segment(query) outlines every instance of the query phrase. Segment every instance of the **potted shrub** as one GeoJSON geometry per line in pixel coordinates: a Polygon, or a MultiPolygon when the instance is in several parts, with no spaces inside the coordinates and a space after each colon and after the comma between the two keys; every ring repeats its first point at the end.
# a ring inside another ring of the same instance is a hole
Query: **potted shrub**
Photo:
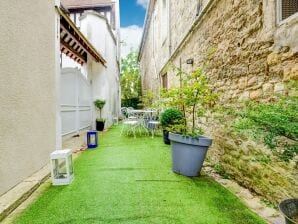
{"type": "Polygon", "coordinates": [[[179,110],[175,108],[170,108],[161,113],[160,120],[161,125],[163,129],[163,139],[164,143],[169,145],[170,144],[169,135],[169,130],[171,126],[181,123],[181,122],[183,118],[183,113],[179,110]]]}
{"type": "Polygon", "coordinates": [[[185,72],[178,68],[175,68],[176,74],[179,78],[180,82],[180,87],[174,87],[163,93],[163,95],[168,98],[167,102],[172,106],[175,106],[180,109],[183,115],[183,123],[175,124],[170,127],[169,138],[171,142],[172,150],[172,170],[177,173],[187,176],[197,176],[201,170],[208,148],[212,143],[212,139],[207,137],[202,136],[203,132],[201,128],[197,127],[198,117],[203,116],[208,108],[213,105],[217,97],[209,87],[206,76],[205,77],[203,67],[201,67],[190,73],[185,72]]]}
{"type": "Polygon", "coordinates": [[[96,119],[96,130],[99,131],[103,131],[104,129],[105,121],[106,120],[102,118],[101,113],[102,110],[106,102],[105,100],[98,99],[94,101],[95,108],[96,107],[99,111],[100,113],[100,117],[96,119]]]}

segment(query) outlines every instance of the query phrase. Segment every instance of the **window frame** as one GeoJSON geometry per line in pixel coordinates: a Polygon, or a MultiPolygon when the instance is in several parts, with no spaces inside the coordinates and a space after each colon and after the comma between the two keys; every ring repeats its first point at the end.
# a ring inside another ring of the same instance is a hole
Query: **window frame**
{"type": "Polygon", "coordinates": [[[169,22],[169,1],[167,0],[162,0],[161,3],[160,10],[161,20],[160,27],[161,25],[160,33],[161,31],[160,37],[161,35],[161,40],[162,46],[164,45],[166,41],[168,36],[169,22]]]}
{"type": "Polygon", "coordinates": [[[277,0],[276,8],[277,24],[279,26],[289,22],[292,20],[295,20],[293,19],[298,18],[298,12],[297,12],[285,19],[282,19],[282,0],[277,0]]]}
{"type": "Polygon", "coordinates": [[[163,89],[168,90],[168,86],[169,88],[168,83],[168,73],[167,72],[161,75],[162,87],[163,89]]]}

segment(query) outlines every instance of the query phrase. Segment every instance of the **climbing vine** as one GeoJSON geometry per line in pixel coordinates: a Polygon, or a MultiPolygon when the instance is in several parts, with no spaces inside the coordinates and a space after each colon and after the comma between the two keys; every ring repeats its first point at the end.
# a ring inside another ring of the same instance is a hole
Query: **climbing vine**
{"type": "Polygon", "coordinates": [[[294,158],[298,153],[298,118],[297,114],[298,108],[298,97],[293,96],[291,97],[281,97],[277,102],[263,103],[259,103],[252,101],[246,103],[244,109],[240,112],[238,112],[238,117],[233,125],[234,130],[261,140],[271,149],[274,154],[284,161],[288,161],[294,158]]]}

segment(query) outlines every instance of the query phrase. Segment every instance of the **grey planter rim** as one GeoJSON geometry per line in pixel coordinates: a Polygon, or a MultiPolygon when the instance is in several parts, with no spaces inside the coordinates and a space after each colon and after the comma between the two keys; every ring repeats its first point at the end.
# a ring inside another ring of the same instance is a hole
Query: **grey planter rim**
{"type": "Polygon", "coordinates": [[[188,136],[184,136],[181,134],[174,133],[170,132],[169,135],[169,139],[174,142],[177,142],[185,144],[192,145],[202,146],[209,147],[212,143],[212,139],[208,137],[202,136],[200,136],[197,138],[192,137],[188,136]]]}
{"type": "Polygon", "coordinates": [[[298,198],[288,198],[290,199],[286,199],[280,202],[278,207],[279,209],[279,210],[287,221],[286,222],[296,223],[297,222],[293,222],[295,221],[287,215],[282,207],[283,207],[283,204],[285,204],[289,202],[295,202],[293,203],[297,202],[296,203],[298,202],[298,198]]]}

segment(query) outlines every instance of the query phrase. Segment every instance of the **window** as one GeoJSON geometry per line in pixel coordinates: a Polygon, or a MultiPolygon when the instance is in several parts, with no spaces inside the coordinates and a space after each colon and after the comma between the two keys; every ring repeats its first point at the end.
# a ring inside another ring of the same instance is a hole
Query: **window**
{"type": "Polygon", "coordinates": [[[298,0],[279,0],[279,21],[282,21],[292,16],[298,12],[298,0]]]}
{"type": "Polygon", "coordinates": [[[162,74],[162,86],[164,89],[168,89],[168,79],[167,74],[166,72],[163,76],[162,74]]]}
{"type": "Polygon", "coordinates": [[[157,17],[156,13],[154,13],[153,22],[153,30],[152,34],[153,44],[153,55],[155,51],[156,53],[158,49],[157,47],[158,43],[157,45],[158,36],[157,21],[157,17]]]}
{"type": "Polygon", "coordinates": [[[161,34],[162,42],[164,42],[167,37],[168,29],[168,19],[167,0],[162,0],[161,17],[161,34]]]}

